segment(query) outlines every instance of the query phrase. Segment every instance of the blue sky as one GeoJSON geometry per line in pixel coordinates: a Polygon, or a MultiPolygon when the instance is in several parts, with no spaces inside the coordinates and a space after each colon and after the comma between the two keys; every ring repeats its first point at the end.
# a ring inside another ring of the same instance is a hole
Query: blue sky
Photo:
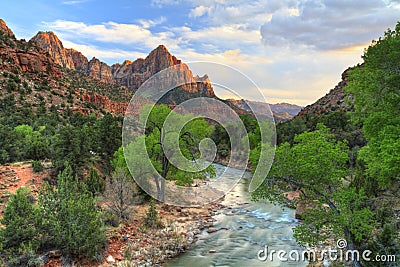
{"type": "MultiPolygon", "coordinates": [[[[29,39],[39,31],[54,31],[62,41],[65,47],[77,49],[90,58],[94,56],[110,64],[143,57],[160,44],[166,45],[170,52],[185,62],[206,61],[222,63],[236,68],[246,74],[259,86],[269,103],[286,102],[304,105],[310,104],[333,88],[337,83],[343,70],[360,62],[364,47],[368,46],[372,39],[378,39],[387,28],[393,28],[400,19],[400,1],[380,0],[256,0],[251,1],[221,0],[152,0],[148,1],[118,0],[111,1],[81,0],[1,0],[0,5],[0,15],[19,38],[29,39]]],[[[230,97],[223,92],[216,92],[222,97],[230,97]]],[[[212,81],[212,69],[209,74],[212,81]]]]}

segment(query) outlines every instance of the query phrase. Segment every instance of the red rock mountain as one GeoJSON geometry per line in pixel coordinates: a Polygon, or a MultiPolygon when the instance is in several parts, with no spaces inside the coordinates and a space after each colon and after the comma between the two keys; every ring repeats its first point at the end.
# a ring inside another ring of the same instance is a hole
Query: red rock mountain
{"type": "Polygon", "coordinates": [[[56,63],[63,67],[68,69],[77,70],[87,75],[106,83],[114,83],[111,71],[111,67],[97,59],[93,57],[90,61],[81,53],[73,49],[68,49],[64,48],[63,44],[56,35],[52,32],[40,32],[31,39],[34,43],[45,51],[49,53],[56,63]]]}
{"type": "Polygon", "coordinates": [[[16,107],[19,108],[27,106],[32,107],[32,111],[36,112],[39,106],[45,104],[40,108],[44,109],[56,111],[61,113],[68,112],[74,113],[79,112],[86,115],[94,114],[101,117],[107,112],[118,114],[123,114],[133,93],[125,87],[114,84],[104,83],[87,75],[83,75],[76,71],[68,71],[68,69],[87,70],[91,65],[92,75],[96,74],[99,78],[104,78],[101,74],[103,63],[95,59],[90,64],[82,54],[72,49],[65,49],[59,39],[54,34],[40,34],[35,41],[17,40],[4,21],[0,19],[0,92],[0,104],[4,97],[11,97],[15,100],[16,107]],[[41,47],[36,44],[41,42],[41,47]],[[99,72],[95,73],[96,67],[99,72]]]}
{"type": "Polygon", "coordinates": [[[30,73],[39,72],[45,72],[50,75],[56,77],[60,77],[61,73],[59,68],[54,62],[53,58],[45,54],[42,50],[38,49],[25,49],[23,42],[16,39],[14,34],[8,27],[4,21],[0,18],[0,35],[3,37],[0,41],[0,58],[3,62],[7,62],[10,64],[4,64],[4,69],[12,69],[12,64],[18,65],[22,71],[30,73]]]}
{"type": "Polygon", "coordinates": [[[13,32],[10,30],[4,21],[5,20],[0,19],[0,31],[11,37],[15,37],[13,32]]]}
{"type": "Polygon", "coordinates": [[[90,61],[81,53],[73,49],[66,49],[56,35],[52,32],[40,32],[30,40],[34,42],[45,51],[49,53],[56,63],[65,68],[70,69],[77,70],[82,73],[106,83],[123,85],[132,90],[135,91],[149,78],[161,70],[174,66],[179,69],[176,73],[181,76],[181,80],[192,81],[182,87],[186,92],[193,93],[199,93],[203,96],[215,97],[214,92],[207,75],[203,77],[194,76],[190,69],[178,59],[175,56],[171,55],[165,46],[161,45],[155,49],[144,59],[141,58],[134,61],[125,60],[122,64],[118,63],[110,66],[94,57],[90,61]]]}
{"type": "Polygon", "coordinates": [[[71,69],[75,69],[75,66],[71,56],[70,55],[68,50],[64,48],[62,43],[59,39],[54,33],[50,32],[40,32],[30,40],[34,42],[41,48],[45,51],[48,52],[55,62],[65,68],[71,69]]]}

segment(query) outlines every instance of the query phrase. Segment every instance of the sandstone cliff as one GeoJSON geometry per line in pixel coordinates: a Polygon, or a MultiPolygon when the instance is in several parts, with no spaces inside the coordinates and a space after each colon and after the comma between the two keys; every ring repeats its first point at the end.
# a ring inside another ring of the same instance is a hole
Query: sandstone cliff
{"type": "Polygon", "coordinates": [[[9,29],[5,22],[3,21],[5,20],[0,19],[0,32],[7,35],[11,37],[15,37],[14,34],[11,29],[9,29]]]}
{"type": "MultiPolygon", "coordinates": [[[[164,45],[160,45],[155,49],[144,59],[138,59],[134,61],[126,60],[121,64],[117,63],[110,67],[105,63],[94,57],[90,61],[80,52],[73,49],[66,49],[56,35],[52,32],[40,32],[30,40],[36,44],[45,51],[49,53],[56,63],[65,68],[76,70],[84,74],[109,84],[117,83],[135,91],[148,79],[155,74],[160,71],[170,67],[177,68],[176,74],[180,77],[170,77],[174,79],[189,81],[189,83],[182,86],[184,92],[194,94],[201,96],[215,97],[214,91],[207,75],[202,77],[194,76],[190,69],[178,59],[170,53],[164,45]]],[[[169,104],[173,104],[178,101],[169,101],[169,104]]],[[[166,81],[167,85],[171,81],[166,81]]],[[[186,96],[185,99],[190,96],[186,96]]]]}
{"type": "Polygon", "coordinates": [[[83,54],[73,49],[68,49],[64,48],[63,44],[56,35],[52,32],[40,32],[30,40],[46,52],[48,52],[55,62],[61,66],[68,69],[77,70],[86,75],[90,76],[103,82],[113,84],[114,80],[111,73],[111,68],[106,63],[102,62],[95,58],[89,61],[83,54]]]}
{"type": "Polygon", "coordinates": [[[30,40],[34,42],[41,48],[45,51],[49,53],[52,58],[53,58],[55,63],[65,68],[71,69],[75,69],[75,66],[71,56],[68,52],[68,50],[64,48],[62,43],[56,35],[52,32],[40,32],[30,40]]]}

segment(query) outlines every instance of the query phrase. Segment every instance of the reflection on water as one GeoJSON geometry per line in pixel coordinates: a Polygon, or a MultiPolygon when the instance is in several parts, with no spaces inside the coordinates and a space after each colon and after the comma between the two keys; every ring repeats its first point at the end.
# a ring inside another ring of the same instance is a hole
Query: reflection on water
{"type": "MultiPolygon", "coordinates": [[[[301,249],[297,246],[293,235],[292,228],[298,222],[294,218],[294,211],[289,209],[283,209],[264,202],[255,203],[250,201],[250,195],[247,190],[250,179],[250,174],[246,172],[247,178],[241,179],[238,185],[231,192],[226,195],[225,199],[222,203],[230,208],[222,210],[214,217],[217,221],[214,223],[214,227],[221,230],[214,233],[208,233],[204,230],[195,245],[187,252],[172,260],[164,265],[168,267],[194,267],[229,266],[247,267],[258,266],[306,266],[306,262],[280,262],[275,258],[274,262],[268,261],[260,261],[257,257],[257,252],[267,244],[269,249],[289,251],[295,249],[301,249]]],[[[217,173],[222,172],[226,167],[220,165],[216,165],[217,173]]]]}

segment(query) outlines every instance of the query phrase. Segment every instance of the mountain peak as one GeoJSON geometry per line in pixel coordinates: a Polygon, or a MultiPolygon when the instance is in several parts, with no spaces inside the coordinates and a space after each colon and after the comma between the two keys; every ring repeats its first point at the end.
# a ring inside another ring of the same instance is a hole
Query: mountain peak
{"type": "Polygon", "coordinates": [[[4,20],[0,19],[0,32],[6,33],[6,34],[10,36],[14,36],[14,34],[11,30],[6,24],[4,20]]]}
{"type": "Polygon", "coordinates": [[[74,63],[72,59],[68,54],[68,50],[64,48],[63,44],[55,33],[50,31],[45,32],[40,31],[30,40],[37,44],[40,48],[49,53],[52,58],[54,59],[55,63],[60,65],[63,67],[70,69],[75,69],[74,63]]]}

